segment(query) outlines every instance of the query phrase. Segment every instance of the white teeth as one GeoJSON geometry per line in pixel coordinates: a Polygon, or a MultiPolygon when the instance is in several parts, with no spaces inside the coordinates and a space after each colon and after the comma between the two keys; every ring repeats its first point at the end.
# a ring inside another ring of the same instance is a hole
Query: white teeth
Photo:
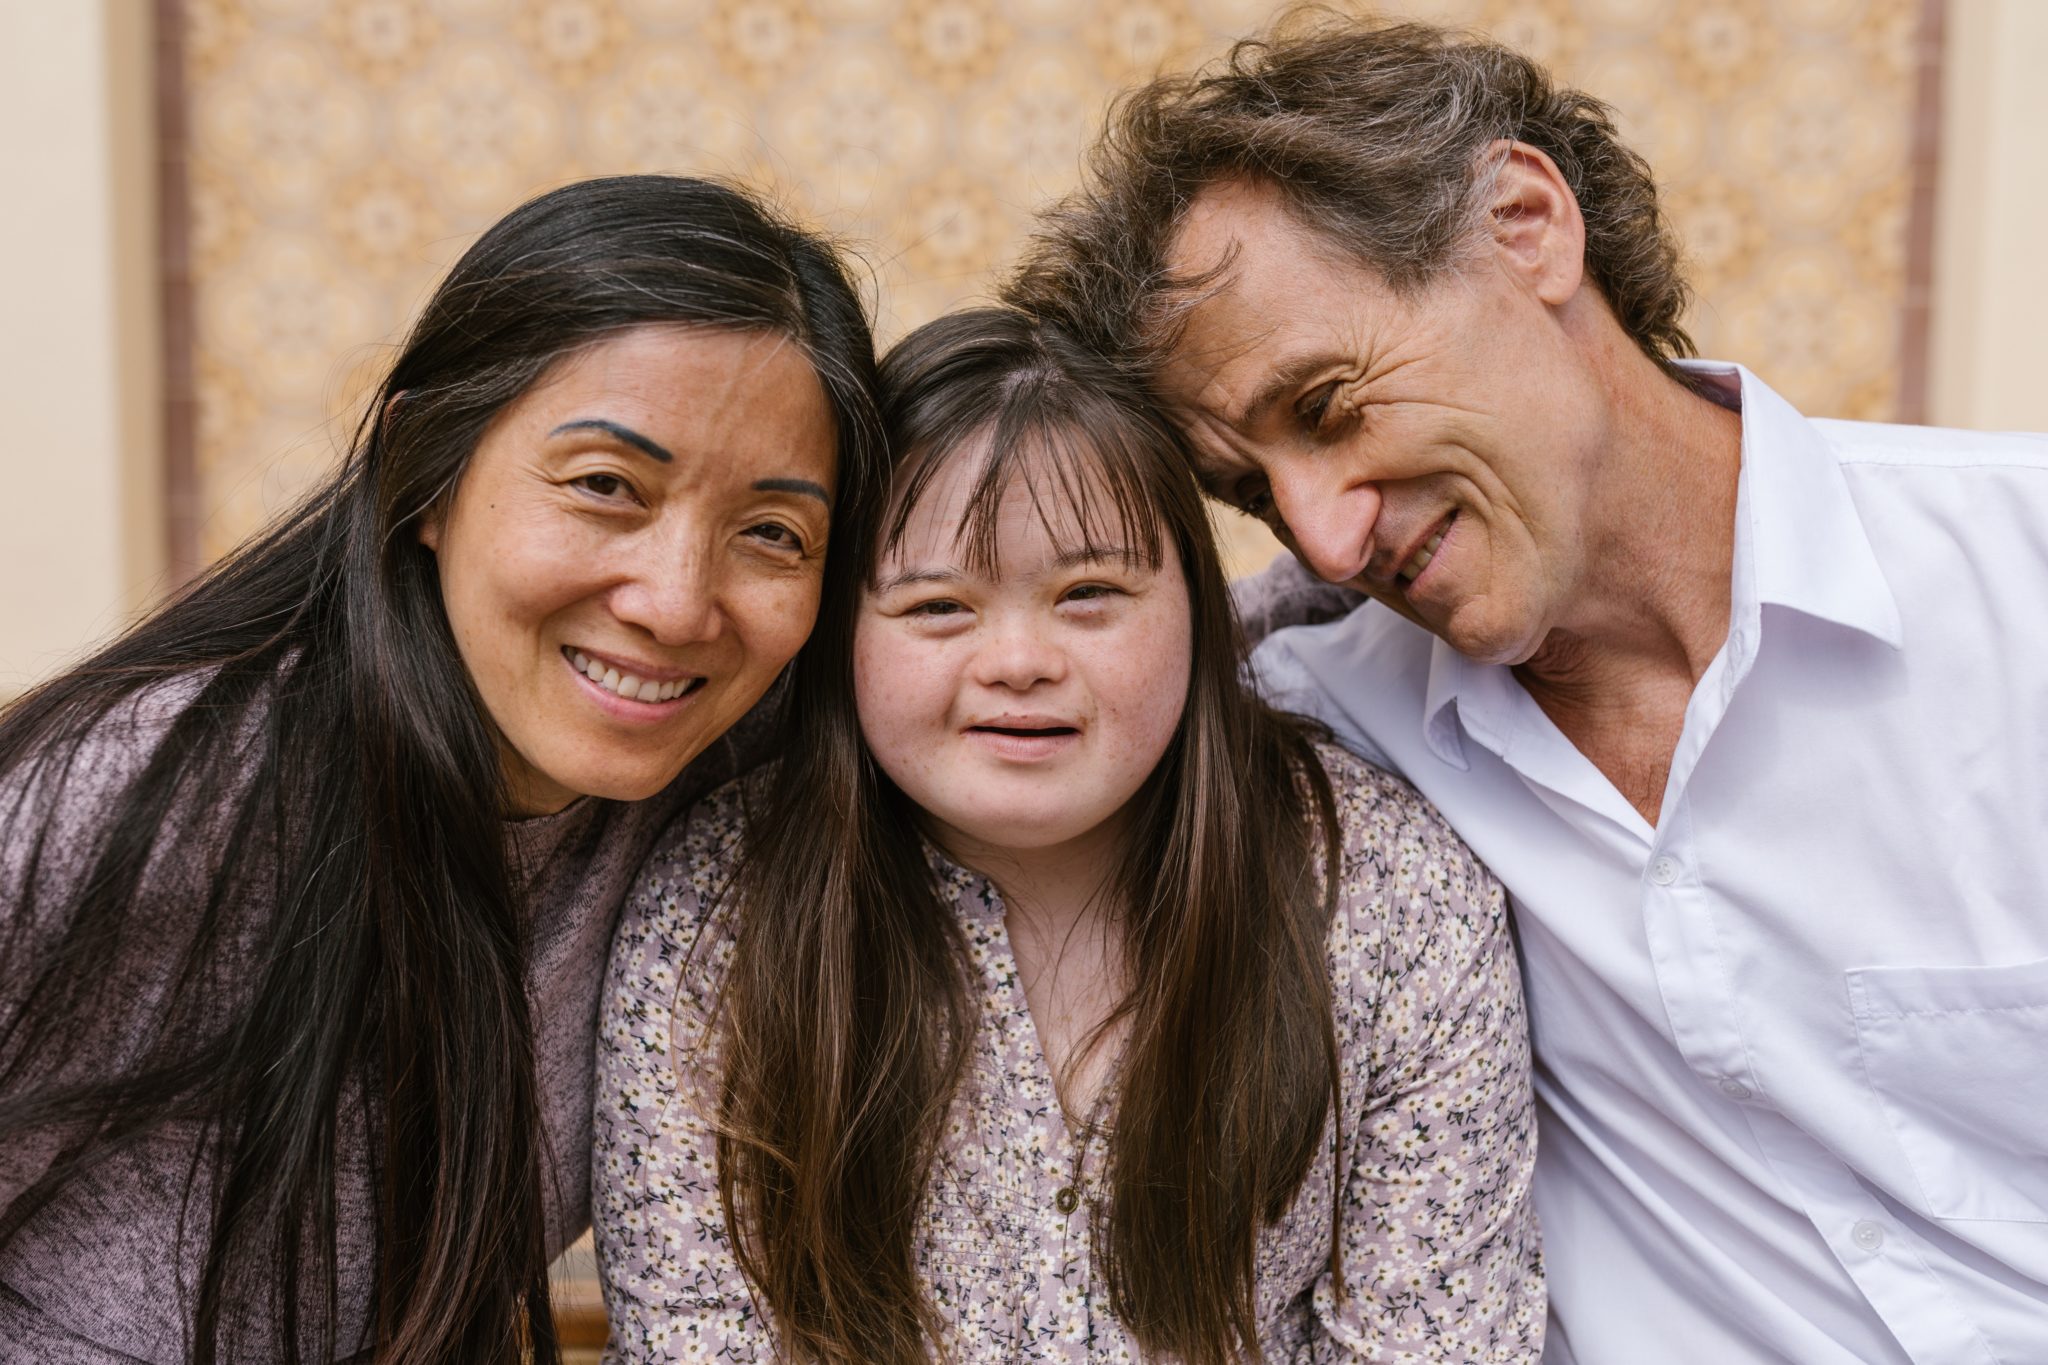
{"type": "Polygon", "coordinates": [[[666,702],[681,696],[690,690],[696,680],[688,678],[665,682],[648,679],[644,680],[632,674],[623,674],[599,660],[594,660],[579,650],[565,650],[565,655],[579,671],[607,690],[626,698],[648,703],[666,702]]]}
{"type": "Polygon", "coordinates": [[[1430,539],[1422,549],[1403,567],[1397,576],[1404,582],[1412,582],[1429,565],[1444,539],[1446,532],[1440,531],[1430,539]]]}

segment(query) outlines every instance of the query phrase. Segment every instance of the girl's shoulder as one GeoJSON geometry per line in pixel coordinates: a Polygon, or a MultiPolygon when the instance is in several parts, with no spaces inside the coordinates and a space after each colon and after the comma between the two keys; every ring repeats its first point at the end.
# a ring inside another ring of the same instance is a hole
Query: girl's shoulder
{"type": "Polygon", "coordinates": [[[1314,751],[1330,783],[1342,860],[1339,876],[1336,933],[1433,934],[1447,917],[1478,925],[1498,926],[1505,921],[1506,896],[1498,882],[1436,808],[1412,784],[1331,742],[1317,743],[1314,751]]]}
{"type": "Polygon", "coordinates": [[[1442,849],[1452,856],[1471,859],[1470,851],[1434,805],[1405,779],[1374,764],[1327,739],[1314,744],[1314,753],[1330,783],[1340,837],[1347,851],[1383,845],[1391,847],[1407,842],[1442,849]]]}
{"type": "Polygon", "coordinates": [[[726,782],[683,809],[654,840],[633,881],[626,900],[619,936],[676,942],[695,939],[726,898],[743,854],[751,812],[758,810],[772,776],[772,764],[726,782]]]}

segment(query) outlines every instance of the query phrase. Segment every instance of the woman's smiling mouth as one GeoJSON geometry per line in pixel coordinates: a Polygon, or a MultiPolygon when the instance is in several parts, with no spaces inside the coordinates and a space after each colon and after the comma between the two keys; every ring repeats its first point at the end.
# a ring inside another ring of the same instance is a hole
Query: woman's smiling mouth
{"type": "Polygon", "coordinates": [[[571,646],[562,646],[561,653],[575,670],[604,692],[621,700],[656,706],[679,700],[697,691],[707,681],[702,675],[690,675],[663,680],[642,676],[601,658],[595,658],[571,646]]]}

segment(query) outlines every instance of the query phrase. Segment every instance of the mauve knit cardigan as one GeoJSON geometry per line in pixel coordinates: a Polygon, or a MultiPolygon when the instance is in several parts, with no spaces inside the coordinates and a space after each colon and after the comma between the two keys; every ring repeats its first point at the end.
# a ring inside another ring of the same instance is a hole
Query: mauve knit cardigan
{"type": "MultiPolygon", "coordinates": [[[[712,746],[660,795],[634,804],[585,799],[552,816],[505,824],[515,875],[524,880],[533,921],[528,981],[548,1163],[544,1189],[549,1255],[557,1255],[588,1226],[594,1031],[608,945],[619,907],[645,853],[669,819],[749,765],[769,732],[765,703],[712,746]]],[[[196,1138],[190,1126],[171,1126],[151,1133],[71,1183],[0,1250],[0,1363],[12,1365],[114,1365],[127,1362],[181,1362],[205,1242],[190,1226],[178,1250],[178,1217],[196,1138]]],[[[37,892],[42,905],[62,892],[62,879],[82,875],[78,857],[65,858],[66,832],[88,828],[111,795],[134,777],[192,686],[174,686],[117,709],[88,739],[57,797],[37,892]]],[[[367,1343],[374,1199],[361,1142],[344,1139],[338,1200],[339,1343],[343,1357],[367,1343]]],[[[11,1144],[0,1152],[0,1213],[48,1167],[55,1140],[11,1144]]],[[[0,917],[14,914],[19,903],[26,833],[7,829],[0,847],[0,917]]],[[[141,993],[161,992],[163,964],[142,943],[135,961],[109,964],[141,993]]],[[[227,1342],[226,1361],[264,1360],[267,1324],[247,1324],[227,1342]]],[[[176,886],[180,870],[159,865],[150,876],[176,886]]],[[[0,798],[0,825],[20,792],[0,798]]],[[[0,992],[18,972],[0,967],[0,992]]],[[[191,1207],[208,1208],[203,1187],[191,1207]]]]}

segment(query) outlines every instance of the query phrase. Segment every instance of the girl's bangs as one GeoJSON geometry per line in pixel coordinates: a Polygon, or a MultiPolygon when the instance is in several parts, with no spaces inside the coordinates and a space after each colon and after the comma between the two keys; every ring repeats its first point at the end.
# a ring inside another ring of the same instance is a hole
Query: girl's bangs
{"type": "Polygon", "coordinates": [[[905,460],[877,554],[878,563],[900,544],[910,517],[941,470],[979,450],[980,460],[953,544],[964,550],[967,567],[980,575],[999,577],[1000,510],[1020,482],[1034,513],[1059,555],[1132,560],[1156,571],[1163,562],[1162,489],[1156,486],[1161,462],[1171,454],[1147,448],[1154,443],[1115,403],[1080,396],[1069,413],[1018,412],[1018,405],[1005,405],[989,423],[952,441],[928,440],[905,460]]]}

